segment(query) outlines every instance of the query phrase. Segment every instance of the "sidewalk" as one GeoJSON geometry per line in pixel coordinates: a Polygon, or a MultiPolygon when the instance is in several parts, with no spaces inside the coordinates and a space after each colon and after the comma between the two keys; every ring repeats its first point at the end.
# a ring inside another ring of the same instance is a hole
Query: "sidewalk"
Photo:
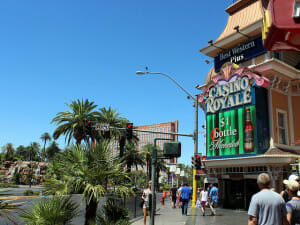
{"type": "MultiPolygon", "coordinates": [[[[181,208],[174,208],[176,209],[171,208],[171,203],[168,199],[163,207],[160,203],[160,201],[157,205],[158,210],[155,219],[155,225],[199,225],[197,224],[206,225],[212,225],[210,224],[219,225],[246,224],[247,224],[248,218],[247,211],[241,210],[233,210],[227,209],[217,208],[217,216],[210,216],[210,209],[206,207],[206,213],[203,217],[200,208],[191,208],[191,200],[189,203],[188,216],[182,216],[181,212],[181,208]]],[[[132,225],[144,225],[143,220],[143,216],[135,219],[132,225]]],[[[147,216],[147,225],[150,224],[150,216],[147,216]]]]}
{"type": "MultiPolygon", "coordinates": [[[[188,216],[182,216],[181,209],[182,208],[176,207],[174,210],[171,206],[171,201],[168,199],[165,200],[165,204],[166,205],[162,206],[159,200],[157,203],[157,211],[155,217],[155,225],[169,225],[167,224],[174,225],[187,225],[186,221],[187,221],[191,214],[191,202],[190,200],[188,211],[188,216]]],[[[139,217],[132,221],[136,221],[131,224],[133,225],[144,225],[143,221],[143,217],[139,217]]],[[[147,225],[150,224],[150,216],[147,216],[147,225]]]]}

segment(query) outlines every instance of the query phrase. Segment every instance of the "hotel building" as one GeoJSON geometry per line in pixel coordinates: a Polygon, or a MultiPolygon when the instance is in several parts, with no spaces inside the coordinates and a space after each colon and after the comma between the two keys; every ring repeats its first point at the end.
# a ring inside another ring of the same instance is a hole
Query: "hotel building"
{"type": "Polygon", "coordinates": [[[204,162],[207,173],[207,180],[218,184],[220,193],[220,202],[223,207],[234,208],[248,208],[252,195],[258,191],[256,180],[258,175],[262,172],[268,173],[272,180],[272,187],[278,192],[284,189],[282,181],[292,173],[292,165],[297,164],[300,153],[300,51],[266,51],[263,46],[262,31],[265,15],[265,11],[270,1],[248,0],[238,0],[225,10],[228,14],[228,20],[224,29],[215,41],[209,41],[209,44],[200,50],[203,54],[214,59],[214,65],[206,76],[205,83],[198,88],[202,91],[199,102],[203,104],[206,117],[206,129],[207,135],[206,158],[204,162]],[[225,103],[228,99],[233,99],[229,102],[225,103]]]}
{"type": "MultiPolygon", "coordinates": [[[[148,145],[149,144],[154,144],[154,139],[157,138],[161,138],[170,139],[173,141],[178,141],[178,137],[177,135],[173,135],[167,134],[165,133],[178,133],[178,121],[176,120],[177,121],[153,124],[147,125],[134,126],[134,133],[137,137],[138,138],[137,149],[141,151],[143,150],[144,146],[148,145]],[[143,131],[144,131],[161,132],[159,133],[142,132],[143,131]],[[140,133],[139,130],[141,130],[141,132],[140,133]]],[[[113,155],[116,156],[119,154],[119,148],[118,143],[119,142],[115,141],[113,151],[113,155]]],[[[165,159],[166,165],[174,164],[177,164],[177,158],[174,158],[170,159],[165,159]]],[[[157,145],[159,149],[163,150],[163,144],[167,141],[171,141],[169,140],[158,140],[156,144],[157,145]]],[[[144,166],[145,167],[138,166],[138,169],[146,171],[146,167],[144,166]]]]}

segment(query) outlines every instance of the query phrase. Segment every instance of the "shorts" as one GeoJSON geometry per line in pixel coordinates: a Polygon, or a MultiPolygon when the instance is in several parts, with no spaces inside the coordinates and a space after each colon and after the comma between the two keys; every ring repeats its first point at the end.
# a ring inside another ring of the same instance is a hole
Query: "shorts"
{"type": "Polygon", "coordinates": [[[149,208],[149,202],[148,201],[144,201],[143,208],[144,209],[145,208],[149,208]]]}
{"type": "Polygon", "coordinates": [[[176,202],[176,196],[172,196],[172,202],[176,202]]]}
{"type": "Polygon", "coordinates": [[[203,206],[206,205],[207,201],[202,201],[199,203],[203,206]]]}

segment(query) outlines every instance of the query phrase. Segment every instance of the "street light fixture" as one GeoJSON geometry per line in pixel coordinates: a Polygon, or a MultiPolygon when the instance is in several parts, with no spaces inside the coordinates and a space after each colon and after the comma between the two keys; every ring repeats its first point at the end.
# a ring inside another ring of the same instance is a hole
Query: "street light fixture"
{"type": "MultiPolygon", "coordinates": [[[[197,95],[194,97],[175,80],[169,75],[161,72],[147,72],[148,68],[146,66],[146,71],[136,71],[137,76],[138,75],[153,74],[159,74],[167,77],[170,79],[188,95],[188,99],[192,99],[194,102],[193,106],[195,107],[195,113],[194,132],[193,138],[194,140],[194,155],[198,154],[198,97],[197,95]]],[[[196,188],[197,190],[196,184],[196,180],[194,179],[196,174],[196,170],[194,168],[193,173],[193,191],[192,206],[195,206],[196,204],[196,188]]],[[[155,202],[153,197],[152,200],[152,210],[150,220],[150,224],[153,225],[154,225],[154,206],[155,202]]],[[[152,182],[151,191],[154,197],[155,188],[154,190],[154,185],[152,182]]],[[[152,168],[156,166],[154,165],[156,164],[152,163],[152,168]]],[[[154,176],[154,175],[155,174],[151,175],[154,176]]]]}

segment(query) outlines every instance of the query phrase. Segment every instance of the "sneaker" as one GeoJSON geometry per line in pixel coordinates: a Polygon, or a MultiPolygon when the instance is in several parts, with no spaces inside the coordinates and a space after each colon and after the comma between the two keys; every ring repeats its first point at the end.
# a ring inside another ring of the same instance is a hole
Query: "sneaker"
{"type": "Polygon", "coordinates": [[[202,215],[205,216],[205,212],[204,211],[202,215]]]}

